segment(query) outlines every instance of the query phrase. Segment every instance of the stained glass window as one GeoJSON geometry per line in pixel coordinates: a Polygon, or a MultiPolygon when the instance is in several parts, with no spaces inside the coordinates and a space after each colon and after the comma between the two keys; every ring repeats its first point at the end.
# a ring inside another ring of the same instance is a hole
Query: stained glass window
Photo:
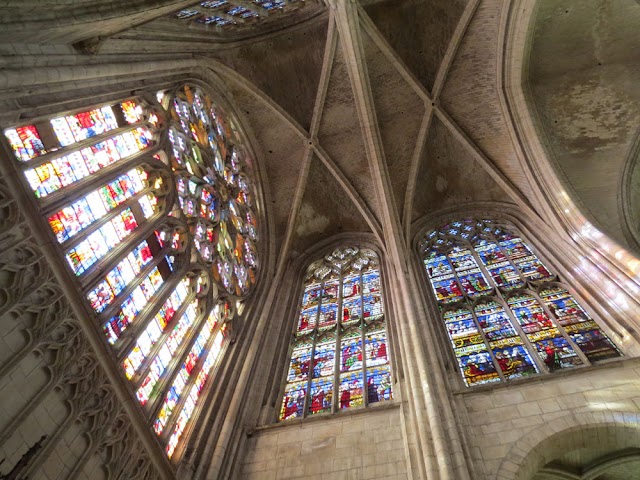
{"type": "Polygon", "coordinates": [[[168,91],[141,93],[134,97],[42,119],[3,131],[29,188],[78,287],[91,309],[135,396],[151,418],[150,423],[171,457],[180,448],[223,351],[230,331],[228,321],[255,283],[258,264],[258,225],[255,194],[250,173],[251,157],[235,118],[200,87],[185,84],[168,91]]]}
{"type": "Polygon", "coordinates": [[[420,244],[427,276],[439,307],[444,326],[451,343],[464,383],[469,386],[505,381],[587,364],[592,362],[621,356],[621,352],[562,284],[557,275],[553,273],[511,226],[488,220],[467,219],[448,224],[425,235],[420,244]]]}
{"type": "Polygon", "coordinates": [[[372,250],[350,247],[337,250],[309,267],[306,276],[294,337],[279,418],[284,420],[334,412],[344,409],[360,407],[392,399],[392,386],[378,256],[372,250]]]}
{"type": "Polygon", "coordinates": [[[200,25],[208,25],[224,30],[233,30],[244,29],[267,23],[272,23],[291,13],[303,10],[311,14],[321,5],[315,0],[255,0],[251,2],[240,2],[232,0],[215,0],[213,1],[204,1],[171,14],[170,17],[185,23],[200,25]],[[316,8],[307,8],[314,5],[316,8]]]}

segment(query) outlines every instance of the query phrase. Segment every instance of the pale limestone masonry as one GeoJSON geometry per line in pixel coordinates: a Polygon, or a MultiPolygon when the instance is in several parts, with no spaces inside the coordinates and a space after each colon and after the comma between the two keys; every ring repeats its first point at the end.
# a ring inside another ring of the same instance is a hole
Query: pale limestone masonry
{"type": "Polygon", "coordinates": [[[338,480],[375,479],[407,480],[408,458],[404,446],[399,407],[386,408],[381,405],[368,411],[349,413],[345,412],[326,419],[311,419],[307,421],[293,421],[253,431],[248,441],[247,454],[242,462],[240,477],[250,480],[273,480],[288,479],[321,480],[329,478],[338,480]]]}

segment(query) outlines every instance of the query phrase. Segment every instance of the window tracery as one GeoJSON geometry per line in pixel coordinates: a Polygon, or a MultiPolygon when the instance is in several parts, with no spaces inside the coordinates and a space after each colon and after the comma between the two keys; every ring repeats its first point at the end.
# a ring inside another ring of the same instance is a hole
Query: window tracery
{"type": "Polygon", "coordinates": [[[226,346],[229,321],[234,315],[235,307],[252,288],[256,280],[258,231],[254,189],[247,170],[249,153],[235,120],[201,88],[195,85],[185,85],[153,95],[145,93],[114,103],[48,118],[4,131],[25,178],[79,288],[104,332],[105,338],[140,404],[144,407],[170,458],[174,454],[197,409],[207,383],[226,346]]]}
{"type": "Polygon", "coordinates": [[[538,257],[524,240],[515,233],[512,226],[486,219],[465,219],[445,225],[426,234],[419,245],[426,271],[465,384],[469,386],[503,381],[591,363],[621,356],[621,352],[573,297],[559,279],[538,257]]]}
{"type": "Polygon", "coordinates": [[[391,375],[387,345],[386,327],[378,255],[371,250],[349,247],[337,250],[311,265],[308,269],[305,278],[298,322],[292,343],[292,350],[279,418],[285,420],[364,406],[392,399],[391,375]]]}

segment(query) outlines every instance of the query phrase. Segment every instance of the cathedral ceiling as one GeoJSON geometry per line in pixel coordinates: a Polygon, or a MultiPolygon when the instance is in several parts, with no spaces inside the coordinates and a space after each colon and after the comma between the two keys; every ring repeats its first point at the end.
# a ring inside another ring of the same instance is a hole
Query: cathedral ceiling
{"type": "Polygon", "coordinates": [[[529,67],[531,97],[546,137],[548,149],[568,187],[573,190],[595,222],[622,244],[640,252],[638,229],[640,222],[637,198],[640,185],[636,180],[632,187],[623,184],[637,175],[632,175],[637,154],[634,148],[640,128],[640,37],[637,29],[640,22],[640,5],[633,0],[582,2],[578,0],[565,1],[543,0],[538,8],[529,67]],[[625,202],[629,217],[624,218],[625,202]]]}
{"type": "MultiPolygon", "coordinates": [[[[175,58],[187,73],[192,64],[221,76],[253,139],[265,186],[267,218],[281,262],[333,234],[342,232],[371,233],[384,244],[400,229],[400,241],[408,245],[419,220],[440,210],[483,201],[498,201],[518,205],[526,215],[542,215],[540,188],[529,173],[504,98],[502,49],[510,5],[502,0],[378,0],[313,2],[304,15],[283,15],[282,23],[260,20],[252,36],[243,26],[239,35],[173,18],[175,12],[198,2],[159,0],[145,23],[137,15],[105,38],[97,38],[96,54],[82,56],[82,62],[97,64],[123,59],[132,64],[175,58]]],[[[607,184],[608,202],[595,202],[605,188],[599,179],[617,179],[638,124],[638,50],[618,45],[617,37],[605,38],[600,30],[618,18],[621,37],[638,39],[632,27],[639,19],[636,11],[616,10],[603,0],[587,31],[567,27],[553,0],[541,0],[531,63],[532,89],[556,158],[579,193],[592,199],[591,209],[605,219],[615,218],[613,180],[607,184]],[[598,55],[573,55],[559,47],[567,34],[598,47],[598,55]],[[590,135],[601,113],[611,133],[590,135]],[[607,85],[616,76],[624,79],[624,89],[607,85]],[[592,86],[602,92],[603,98],[586,93],[592,86]],[[584,112],[571,106],[573,101],[585,108],[584,112]],[[587,143],[575,140],[589,136],[587,143]]],[[[69,56],[70,44],[50,47],[57,57],[43,57],[41,62],[76,62],[78,57],[69,56]]],[[[588,13],[576,0],[567,17],[576,15],[579,24],[588,13]]],[[[111,24],[111,16],[95,27],[101,32],[111,24]]],[[[85,35],[69,37],[94,45],[85,35]]],[[[152,4],[147,0],[132,0],[131,5],[152,4]]],[[[639,9],[637,2],[622,0],[616,5],[629,3],[639,9]]]]}
{"type": "MultiPolygon", "coordinates": [[[[235,45],[200,47],[202,53],[236,72],[244,81],[230,82],[234,99],[256,138],[264,165],[269,196],[268,205],[278,250],[284,257],[297,254],[331,235],[345,232],[372,233],[384,242],[383,232],[393,215],[409,236],[412,222],[441,208],[477,201],[494,200],[527,205],[523,192],[527,187],[505,128],[496,85],[495,47],[500,23],[501,1],[467,2],[401,0],[370,2],[357,9],[356,24],[347,34],[344,26],[338,26],[331,11],[285,31],[235,45]],[[376,122],[374,130],[368,128],[372,114],[376,122]],[[491,57],[488,66],[477,58],[491,57]]],[[[136,36],[149,36],[159,27],[154,22],[119,35],[105,45],[106,50],[136,36]]]]}

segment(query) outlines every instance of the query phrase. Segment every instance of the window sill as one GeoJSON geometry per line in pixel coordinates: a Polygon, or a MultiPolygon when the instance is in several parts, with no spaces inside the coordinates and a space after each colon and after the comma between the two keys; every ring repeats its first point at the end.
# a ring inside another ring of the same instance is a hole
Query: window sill
{"type": "Polygon", "coordinates": [[[319,414],[304,418],[281,421],[272,424],[262,425],[247,430],[247,437],[263,431],[294,426],[301,426],[314,423],[320,421],[325,421],[335,419],[339,419],[343,420],[350,417],[357,417],[369,413],[397,409],[401,406],[401,402],[397,400],[381,402],[376,404],[354,409],[347,409],[332,413],[319,414]]]}
{"type": "Polygon", "coordinates": [[[587,373],[602,371],[614,368],[640,366],[640,357],[631,357],[633,358],[612,359],[603,361],[598,364],[568,369],[548,374],[540,374],[526,378],[521,378],[498,384],[485,385],[474,387],[468,387],[453,389],[452,392],[455,395],[463,395],[484,394],[484,393],[508,389],[512,387],[516,387],[539,383],[562,380],[587,373]]]}

